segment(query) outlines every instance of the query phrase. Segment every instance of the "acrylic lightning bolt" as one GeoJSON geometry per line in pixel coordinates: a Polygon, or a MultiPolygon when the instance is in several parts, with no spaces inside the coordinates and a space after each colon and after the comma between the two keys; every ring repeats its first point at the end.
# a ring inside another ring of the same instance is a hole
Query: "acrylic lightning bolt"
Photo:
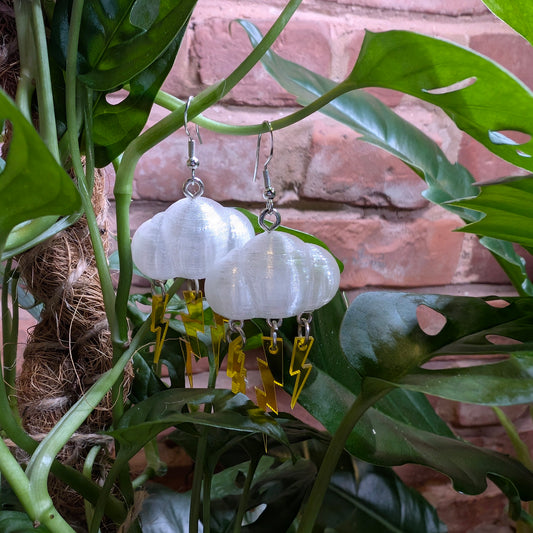
{"type": "Polygon", "coordinates": [[[154,350],[154,364],[157,364],[159,360],[166,335],[168,330],[169,320],[165,318],[165,313],[169,298],[167,293],[165,296],[154,294],[152,298],[151,329],[152,333],[156,333],[156,340],[154,350]]]}
{"type": "Polygon", "coordinates": [[[257,405],[266,412],[267,408],[278,414],[278,409],[276,391],[276,385],[282,386],[284,382],[275,380],[270,368],[269,363],[274,357],[278,358],[282,368],[280,376],[283,376],[283,340],[279,337],[274,345],[273,338],[264,336],[262,339],[264,359],[258,357],[257,360],[263,386],[263,390],[255,387],[256,393],[257,405]]]}
{"type": "Polygon", "coordinates": [[[220,350],[222,341],[225,335],[224,318],[221,316],[213,312],[213,320],[214,324],[210,326],[212,349],[213,349],[215,369],[218,371],[220,364],[220,350]]]}
{"type": "Polygon", "coordinates": [[[188,377],[190,386],[193,387],[192,366],[193,355],[200,358],[200,350],[197,332],[203,333],[205,328],[203,310],[203,296],[201,291],[184,291],[183,294],[188,312],[188,314],[181,313],[181,317],[185,327],[187,339],[181,341],[185,344],[186,373],[188,377]],[[195,346],[193,349],[192,342],[193,338],[195,341],[195,346]]]}
{"type": "Polygon", "coordinates": [[[231,389],[234,394],[240,393],[245,393],[246,389],[246,378],[247,372],[244,365],[245,361],[245,354],[243,350],[243,341],[241,336],[236,337],[230,342],[228,350],[227,367],[227,374],[232,380],[232,387],[231,389]]]}
{"type": "Polygon", "coordinates": [[[289,374],[296,377],[295,383],[291,400],[291,408],[293,409],[297,402],[298,398],[311,371],[312,365],[306,361],[314,341],[314,338],[310,336],[308,337],[297,336],[294,341],[292,355],[289,370],[289,374]]]}

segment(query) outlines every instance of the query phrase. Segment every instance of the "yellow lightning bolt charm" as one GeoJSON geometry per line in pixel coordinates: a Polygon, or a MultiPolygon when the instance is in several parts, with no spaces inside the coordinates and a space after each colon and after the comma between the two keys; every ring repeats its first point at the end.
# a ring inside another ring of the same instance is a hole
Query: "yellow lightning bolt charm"
{"type": "Polygon", "coordinates": [[[311,336],[305,337],[299,336],[294,339],[293,350],[290,365],[289,372],[291,376],[297,375],[291,400],[291,409],[293,409],[297,402],[299,396],[310,373],[312,368],[312,364],[306,362],[309,353],[315,339],[311,336]]]}
{"type": "Polygon", "coordinates": [[[182,341],[185,347],[185,355],[186,362],[185,366],[190,386],[193,387],[192,366],[193,355],[199,358],[200,350],[197,332],[204,332],[203,296],[201,291],[184,291],[183,294],[187,309],[189,314],[180,314],[185,327],[187,339],[182,341]],[[195,339],[195,348],[192,347],[192,339],[195,339]]]}
{"type": "Polygon", "coordinates": [[[213,312],[214,325],[210,326],[212,347],[214,356],[214,362],[216,370],[218,371],[220,364],[220,352],[221,344],[225,334],[224,319],[223,317],[213,312]]]}
{"type": "MultiPolygon", "coordinates": [[[[283,340],[277,337],[275,345],[272,337],[267,337],[263,336],[262,340],[264,355],[264,360],[258,357],[257,360],[263,386],[263,391],[255,386],[257,403],[259,407],[265,411],[268,408],[277,414],[278,410],[276,391],[276,385],[283,386],[283,381],[276,381],[273,376],[269,366],[269,361],[274,356],[281,358],[281,363],[283,366],[283,340]]],[[[280,375],[283,376],[283,367],[280,375]]]]}
{"type": "Polygon", "coordinates": [[[243,340],[241,336],[237,336],[230,342],[228,350],[227,367],[227,374],[232,380],[232,391],[235,395],[240,392],[245,394],[246,388],[246,378],[247,372],[244,365],[245,359],[245,354],[242,349],[243,347],[243,340]]]}
{"type": "Polygon", "coordinates": [[[156,340],[154,350],[154,364],[158,363],[166,335],[168,330],[169,320],[165,318],[165,313],[169,298],[167,293],[165,296],[153,294],[152,299],[151,328],[152,333],[156,333],[156,340]]]}

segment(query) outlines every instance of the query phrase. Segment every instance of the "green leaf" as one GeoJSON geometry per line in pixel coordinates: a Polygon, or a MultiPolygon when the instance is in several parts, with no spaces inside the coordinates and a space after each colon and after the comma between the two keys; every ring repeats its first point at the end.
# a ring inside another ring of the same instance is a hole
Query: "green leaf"
{"type": "MultiPolygon", "coordinates": [[[[428,189],[422,193],[425,198],[458,215],[465,221],[479,221],[480,215],[474,211],[449,202],[456,199],[476,195],[479,190],[474,184],[474,180],[466,168],[457,163],[452,164],[436,143],[410,123],[404,120],[373,96],[361,90],[356,90],[344,94],[322,108],[321,112],[342,123],[361,134],[361,140],[382,148],[400,159],[427,182],[428,189]]],[[[262,59],[262,64],[269,74],[289,92],[297,96],[299,104],[307,105],[317,98],[334,89],[335,83],[301,66],[286,60],[269,50],[262,59]]],[[[506,241],[498,243],[495,239],[491,242],[481,241],[493,254],[517,289],[522,294],[533,294],[533,288],[523,265],[524,261],[506,241]]],[[[254,25],[246,21],[240,21],[255,47],[263,36],[254,25]]]]}
{"type": "MultiPolygon", "coordinates": [[[[312,235],[307,233],[280,225],[276,230],[294,235],[305,242],[317,245],[325,249],[331,253],[331,252],[327,245],[319,239],[312,235]]],[[[262,233],[264,230],[260,226],[258,220],[258,216],[246,209],[237,207],[236,209],[245,215],[253,225],[255,233],[262,233]]],[[[335,257],[341,273],[343,271],[344,267],[343,263],[335,257]]],[[[267,225],[268,221],[266,221],[267,225]]]]}
{"type": "MultiPolygon", "coordinates": [[[[161,0],[157,2],[147,2],[147,0],[98,0],[85,3],[82,20],[82,31],[80,36],[78,61],[79,77],[87,86],[99,91],[110,91],[123,85],[142,72],[161,56],[186,25],[196,4],[196,0],[161,0]]],[[[53,49],[58,63],[64,66],[68,33],[68,22],[71,0],[60,0],[54,10],[52,39],[53,49]]]]}
{"type": "Polygon", "coordinates": [[[9,234],[4,251],[1,257],[2,261],[20,254],[41,243],[75,223],[80,217],[82,213],[74,213],[71,215],[57,219],[55,216],[45,217],[28,221],[16,226],[9,234]]]}
{"type": "Polygon", "coordinates": [[[533,131],[529,118],[533,112],[533,93],[519,80],[499,65],[487,58],[468,49],[447,41],[405,31],[390,31],[381,33],[367,32],[356,64],[348,79],[356,88],[367,87],[383,87],[397,90],[429,102],[443,109],[459,127],[498,156],[520,167],[533,170],[533,138],[520,144],[509,137],[506,131],[513,131],[531,135],[533,131]]]}
{"type": "Polygon", "coordinates": [[[482,0],[485,5],[498,17],[533,44],[533,6],[529,0],[514,0],[510,2],[507,0],[482,0]]]}
{"type": "MultiPolygon", "coordinates": [[[[328,527],[339,533],[350,533],[354,531],[363,531],[367,533],[398,532],[446,532],[446,527],[439,520],[435,509],[423,498],[419,492],[405,485],[392,469],[377,466],[356,460],[345,451],[338,462],[329,484],[317,521],[318,531],[326,531],[328,527]]],[[[305,454],[317,467],[323,463],[328,441],[312,439],[305,442],[305,454]]]]}
{"type": "MultiPolygon", "coordinates": [[[[329,303],[313,313],[312,329],[315,342],[308,358],[314,368],[310,374],[304,390],[315,380],[320,380],[324,373],[340,385],[356,395],[360,393],[362,381],[361,376],[344,355],[339,338],[339,329],[346,312],[347,303],[339,292],[336,297],[329,303]]],[[[425,431],[431,431],[446,436],[453,435],[446,424],[435,412],[423,394],[398,389],[391,392],[376,404],[375,408],[393,419],[416,427],[425,431]]],[[[292,353],[292,344],[297,326],[295,322],[288,320],[284,321],[281,332],[287,346],[286,353],[292,353]]],[[[317,402],[303,404],[310,413],[320,419],[321,402],[327,402],[328,389],[326,385],[323,393],[317,396],[317,402]]],[[[294,379],[285,367],[284,381],[286,390],[292,393],[294,379]]]]}
{"type": "Polygon", "coordinates": [[[263,412],[242,394],[235,395],[230,391],[219,389],[169,389],[155,394],[128,410],[120,420],[116,427],[110,434],[121,443],[121,450],[127,450],[127,454],[136,452],[147,442],[169,427],[184,423],[188,423],[249,433],[262,433],[282,442],[287,442],[282,429],[273,418],[263,412]],[[215,412],[209,413],[198,409],[205,404],[211,404],[215,412]]]}
{"type": "Polygon", "coordinates": [[[132,362],[134,376],[130,393],[130,397],[133,403],[138,403],[148,398],[156,393],[167,389],[168,388],[154,372],[150,365],[139,352],[134,355],[132,362]]]}
{"type": "MultiPolygon", "coordinates": [[[[410,463],[424,465],[443,473],[451,478],[455,490],[470,494],[479,494],[487,488],[486,477],[498,476],[509,479],[524,501],[533,499],[533,474],[517,461],[505,455],[486,449],[476,447],[464,441],[454,438],[448,429],[448,436],[421,429],[408,421],[400,421],[385,414],[374,408],[370,408],[355,427],[346,444],[346,449],[360,459],[382,466],[392,466],[410,463]]],[[[355,401],[356,395],[334,379],[315,367],[315,379],[310,383],[308,381],[301,394],[299,403],[324,425],[330,433],[334,433],[343,417],[355,401]]]]}
{"type": "Polygon", "coordinates": [[[120,155],[132,140],[139,135],[145,125],[157,93],[168,74],[173,64],[184,34],[185,27],[183,27],[167,49],[157,60],[136,76],[129,83],[129,94],[125,99],[116,104],[109,103],[104,96],[100,95],[94,108],[93,125],[93,138],[95,145],[96,167],[103,167],[120,155]]]}
{"type": "Polygon", "coordinates": [[[341,328],[341,344],[348,360],[362,376],[378,378],[395,383],[436,355],[508,353],[533,349],[533,333],[530,326],[533,315],[533,300],[529,298],[504,298],[508,304],[504,307],[494,307],[485,300],[480,298],[378,292],[362,294],[356,298],[347,312],[341,328]],[[445,323],[437,334],[426,334],[419,325],[417,313],[420,306],[434,310],[445,323]],[[509,338],[516,342],[509,344],[509,338]]]}
{"type": "MultiPolygon", "coordinates": [[[[503,455],[476,447],[456,439],[445,423],[436,415],[423,394],[395,389],[366,412],[354,429],[346,445],[348,450],[360,459],[380,465],[391,466],[411,462],[428,466],[446,474],[451,478],[456,489],[471,494],[477,494],[486,489],[486,475],[499,475],[515,482],[524,500],[532,497],[533,475],[517,462],[503,455]]],[[[316,341],[310,356],[313,368],[298,402],[333,434],[344,416],[361,390],[361,377],[342,353],[338,337],[338,325],[344,313],[345,306],[340,295],[329,304],[313,314],[313,333],[316,341]]],[[[362,322],[355,325],[361,329],[361,349],[368,350],[375,338],[379,344],[382,332],[384,340],[375,353],[376,357],[381,356],[380,350],[384,348],[387,359],[395,357],[399,362],[405,353],[409,357],[410,335],[387,329],[388,320],[399,321],[403,310],[394,306],[394,294],[383,293],[382,317],[374,308],[372,297],[379,301],[381,293],[370,294],[371,300],[360,299],[367,294],[359,295],[362,322]],[[395,333],[400,347],[395,356],[387,344],[393,345],[395,333]],[[370,332],[365,334],[366,323],[365,310],[373,317],[368,319],[370,332]]],[[[470,354],[482,341],[481,336],[464,339],[462,346],[459,330],[455,345],[459,353],[470,346],[470,354]]],[[[523,316],[524,310],[516,307],[531,305],[528,298],[518,299],[507,307],[510,318],[523,316]]],[[[490,315],[494,309],[480,299],[479,307],[490,315]]],[[[526,335],[528,318],[521,329],[515,334],[526,335]]],[[[368,366],[373,370],[376,360],[365,365],[361,364],[361,372],[368,366]]],[[[464,310],[463,318],[474,311],[471,307],[464,310]]],[[[410,313],[416,314],[416,306],[411,301],[410,313]]],[[[288,378],[285,383],[290,393],[292,383],[288,378]]],[[[421,300],[425,306],[432,303],[429,298],[421,300]]],[[[492,345],[485,338],[486,348],[492,345]]],[[[496,316],[506,326],[497,312],[496,316]]],[[[388,364],[383,363],[388,372],[388,364]]],[[[285,342],[290,346],[288,337],[285,342]]]]}
{"type": "Polygon", "coordinates": [[[512,405],[530,403],[533,399],[533,351],[525,354],[515,353],[507,360],[496,363],[462,368],[453,368],[437,370],[417,369],[412,371],[396,383],[400,387],[462,402],[486,405],[512,405]]]}
{"type": "MultiPolygon", "coordinates": [[[[231,531],[231,526],[235,523],[236,513],[243,491],[244,481],[249,473],[250,464],[250,460],[246,460],[230,467],[225,467],[219,472],[213,476],[212,481],[211,490],[210,525],[211,531],[231,531]]],[[[274,457],[264,455],[265,451],[263,446],[263,455],[257,459],[257,465],[253,474],[253,478],[256,479],[275,466],[277,461],[274,457]]],[[[256,516],[249,516],[253,513],[253,509],[251,513],[244,513],[244,519],[248,524],[248,519],[252,519],[256,516]]],[[[259,511],[263,506],[259,505],[259,511]]],[[[271,527],[275,528],[275,524],[271,527]]]]}
{"type": "Polygon", "coordinates": [[[6,165],[0,176],[0,248],[2,248],[10,231],[17,225],[29,220],[52,215],[68,215],[80,209],[80,199],[73,182],[52,156],[34,128],[24,117],[10,98],[0,89],[0,121],[10,121],[13,128],[13,135],[6,159],[6,165]]]}
{"type": "MultiPolygon", "coordinates": [[[[142,523],[142,533],[160,533],[164,532],[181,533],[187,533],[190,531],[189,526],[189,511],[191,503],[191,498],[190,493],[178,493],[163,486],[152,483],[147,486],[149,497],[143,501],[140,516],[142,523]]],[[[197,531],[202,532],[204,528],[199,523],[197,531]]]]}
{"type": "Polygon", "coordinates": [[[49,533],[48,529],[42,525],[35,527],[32,521],[25,513],[13,511],[0,511],[0,530],[3,533],[49,533]]]}
{"type": "Polygon", "coordinates": [[[519,295],[524,296],[528,295],[533,297],[533,285],[528,276],[525,259],[519,254],[512,243],[508,241],[486,237],[481,237],[479,242],[489,250],[505,272],[511,282],[516,289],[519,295]]]}
{"type": "MultiPolygon", "coordinates": [[[[311,462],[304,459],[293,461],[285,461],[269,469],[263,467],[256,471],[248,497],[243,526],[240,531],[244,533],[258,533],[270,531],[288,531],[298,512],[302,501],[308,489],[312,484],[316,474],[316,468],[311,462]]],[[[215,507],[213,519],[214,524],[227,522],[228,509],[236,510],[241,491],[234,495],[228,494],[213,502],[215,507]]],[[[237,475],[234,482],[237,486],[242,475],[235,471],[237,475]]],[[[220,494],[220,488],[216,491],[220,494]]]]}
{"type": "Polygon", "coordinates": [[[357,478],[349,471],[337,471],[333,475],[316,524],[323,529],[332,528],[339,533],[350,533],[356,530],[368,533],[402,532],[433,533],[443,533],[447,531],[446,526],[439,521],[436,511],[417,491],[403,484],[399,477],[390,469],[359,462],[357,462],[357,478]]]}
{"type": "Polygon", "coordinates": [[[533,214],[531,207],[533,199],[533,180],[531,176],[527,176],[489,185],[483,186],[479,195],[473,198],[467,198],[452,202],[456,205],[483,212],[485,216],[480,221],[467,225],[459,230],[517,243],[527,246],[533,246],[533,232],[532,228],[533,214]]]}

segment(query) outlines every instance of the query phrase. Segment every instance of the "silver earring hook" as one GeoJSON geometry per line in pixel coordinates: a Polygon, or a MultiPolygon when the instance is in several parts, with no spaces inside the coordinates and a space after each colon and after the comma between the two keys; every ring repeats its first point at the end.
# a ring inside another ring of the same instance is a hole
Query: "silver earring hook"
{"type": "MultiPolygon", "coordinates": [[[[184,195],[192,199],[202,195],[204,191],[204,185],[200,178],[196,176],[195,172],[199,165],[199,160],[196,156],[195,147],[196,142],[192,137],[188,128],[188,113],[189,107],[194,97],[189,96],[184,109],[184,126],[185,132],[188,138],[188,154],[187,165],[191,170],[191,177],[183,184],[182,188],[184,195]]],[[[195,124],[197,137],[201,145],[202,141],[199,131],[199,127],[198,124],[195,124]]]]}
{"type": "MultiPolygon", "coordinates": [[[[270,179],[268,170],[268,166],[272,159],[274,150],[274,142],[272,124],[268,121],[264,121],[262,124],[267,126],[269,130],[271,143],[270,146],[270,151],[268,156],[263,166],[263,175],[265,182],[265,189],[270,189],[271,187],[270,179]]],[[[253,180],[255,182],[257,178],[257,173],[259,165],[260,152],[262,137],[263,133],[259,133],[257,141],[255,165],[254,169],[253,180]]]]}
{"type": "MultiPolygon", "coordinates": [[[[190,131],[188,127],[188,111],[191,103],[193,99],[193,96],[189,96],[189,97],[185,105],[184,114],[184,126],[185,132],[187,136],[190,141],[193,141],[190,131]]],[[[196,133],[198,140],[201,144],[203,143],[200,135],[199,128],[198,124],[195,123],[195,127],[196,133]]]]}
{"type": "MultiPolygon", "coordinates": [[[[263,166],[263,170],[264,188],[263,197],[266,201],[266,207],[259,216],[258,224],[265,231],[269,232],[274,230],[281,224],[281,217],[279,213],[274,207],[275,190],[272,186],[268,168],[268,166],[272,159],[274,150],[274,146],[273,131],[271,123],[267,120],[262,123],[268,127],[270,134],[270,152],[263,166]],[[265,220],[267,216],[274,216],[274,221],[269,225],[266,224],[265,220]]],[[[256,157],[253,180],[255,181],[257,177],[257,173],[259,162],[262,134],[261,132],[258,136],[256,151],[256,157]]]]}

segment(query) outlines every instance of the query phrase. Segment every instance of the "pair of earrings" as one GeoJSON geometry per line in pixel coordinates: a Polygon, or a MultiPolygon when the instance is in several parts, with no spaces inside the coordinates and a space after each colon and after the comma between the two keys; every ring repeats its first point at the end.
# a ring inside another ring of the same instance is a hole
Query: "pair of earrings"
{"type": "MultiPolygon", "coordinates": [[[[265,318],[270,328],[270,335],[262,338],[264,357],[257,359],[264,389],[256,388],[257,402],[264,411],[268,408],[277,413],[276,385],[283,386],[283,379],[276,381],[270,369],[273,357],[283,364],[283,341],[278,334],[283,318],[297,316],[298,334],[294,341],[289,372],[295,379],[291,404],[293,408],[312,368],[306,360],[314,340],[310,333],[311,312],[327,303],[336,293],[340,280],[339,268],[333,256],[322,247],[304,242],[294,235],[277,230],[282,218],[274,205],[275,191],[271,185],[268,167],[273,155],[273,132],[269,122],[265,122],[270,132],[270,153],[263,167],[265,209],[260,213],[258,221],[263,233],[256,235],[249,220],[237,210],[224,207],[210,199],[202,197],[204,186],[195,173],[199,163],[195,155],[195,143],[187,127],[187,111],[191,101],[189,97],[185,110],[185,131],[188,137],[189,153],[187,164],[191,169],[191,176],[182,187],[185,197],[141,225],[133,237],[132,252],[134,263],[144,274],[157,281],[180,277],[196,280],[196,290],[183,293],[190,315],[183,316],[188,337],[202,326],[203,303],[197,280],[205,278],[206,299],[216,318],[211,337],[220,345],[222,328],[220,316],[228,320],[228,350],[227,373],[232,379],[232,392],[245,392],[246,384],[244,319],[265,318]]],[[[166,330],[164,314],[168,297],[153,295],[152,328],[158,332],[154,357],[156,363],[166,330]]],[[[257,144],[255,178],[257,173],[261,141],[260,133],[257,144]]],[[[192,350],[189,341],[186,360],[189,368],[192,350]]]]}

